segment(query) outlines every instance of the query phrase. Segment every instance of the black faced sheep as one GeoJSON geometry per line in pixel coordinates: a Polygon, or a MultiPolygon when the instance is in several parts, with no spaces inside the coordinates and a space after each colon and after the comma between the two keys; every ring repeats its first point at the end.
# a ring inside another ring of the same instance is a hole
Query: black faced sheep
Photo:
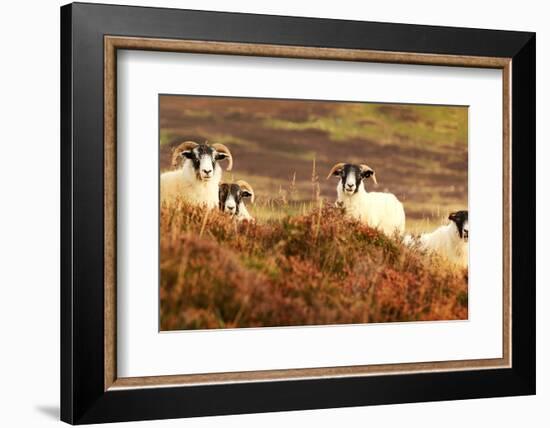
{"type": "Polygon", "coordinates": [[[254,201],[254,192],[251,186],[244,180],[239,180],[235,183],[222,183],[219,187],[219,206],[220,210],[229,214],[239,221],[243,220],[254,221],[253,217],[249,213],[244,202],[248,198],[252,204],[254,201]]]}
{"type": "Polygon", "coordinates": [[[227,171],[232,170],[233,160],[230,150],[224,144],[210,144],[206,143],[200,144],[190,141],[182,142],[174,151],[172,158],[172,165],[177,169],[162,173],[160,179],[160,185],[161,201],[171,200],[178,196],[194,205],[202,205],[212,208],[218,207],[219,197],[218,188],[222,175],[222,169],[218,161],[228,160],[227,171]]]}
{"type": "Polygon", "coordinates": [[[371,177],[375,184],[377,182],[374,170],[368,166],[363,164],[358,165],[354,164],[337,163],[332,168],[327,178],[334,176],[340,177],[337,187],[337,205],[343,207],[347,215],[380,230],[389,235],[396,233],[403,233],[405,228],[405,212],[402,204],[394,194],[382,192],[367,192],[364,182],[371,177]]]}

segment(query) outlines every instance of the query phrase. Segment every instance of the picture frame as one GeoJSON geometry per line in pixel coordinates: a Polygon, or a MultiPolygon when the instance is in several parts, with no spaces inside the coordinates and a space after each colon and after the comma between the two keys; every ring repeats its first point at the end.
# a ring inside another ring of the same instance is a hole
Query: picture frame
{"type": "Polygon", "coordinates": [[[61,420],[77,424],[355,406],[535,394],[535,33],[214,12],[74,3],[61,7],[61,420]],[[116,216],[117,198],[116,138],[117,126],[117,56],[118,50],[132,50],[400,64],[431,65],[500,69],[503,77],[503,270],[503,358],[385,365],[353,366],[184,375],[119,378],[117,372],[116,216]]]}

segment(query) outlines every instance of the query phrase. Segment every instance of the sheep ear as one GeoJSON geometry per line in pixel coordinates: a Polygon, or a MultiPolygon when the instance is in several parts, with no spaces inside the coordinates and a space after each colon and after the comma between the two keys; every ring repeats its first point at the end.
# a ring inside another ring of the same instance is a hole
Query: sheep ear
{"type": "Polygon", "coordinates": [[[327,177],[327,179],[329,179],[333,176],[339,176],[341,173],[345,164],[343,163],[336,163],[332,168],[329,173],[327,177]]]}
{"type": "Polygon", "coordinates": [[[218,159],[227,159],[228,161],[227,171],[231,171],[233,164],[233,160],[232,155],[229,149],[224,145],[219,143],[212,144],[212,146],[216,151],[217,153],[216,157],[221,156],[223,156],[218,159]]]}
{"type": "Polygon", "coordinates": [[[198,143],[191,141],[185,141],[179,145],[173,150],[172,157],[172,163],[173,167],[177,167],[180,163],[182,158],[192,158],[192,150],[198,146],[198,143]]]}
{"type": "Polygon", "coordinates": [[[255,195],[252,186],[245,181],[243,180],[239,180],[235,183],[239,185],[241,189],[242,195],[244,197],[250,198],[251,203],[255,203],[254,202],[255,195]]]}
{"type": "Polygon", "coordinates": [[[253,204],[254,200],[254,194],[246,190],[242,192],[242,196],[246,198],[251,198],[251,201],[253,204]]]}
{"type": "Polygon", "coordinates": [[[377,181],[375,171],[367,165],[363,164],[360,165],[362,178],[365,179],[371,177],[376,185],[377,183],[378,185],[377,181]]]}
{"type": "Polygon", "coordinates": [[[460,227],[464,222],[468,220],[468,211],[464,210],[465,211],[458,211],[450,213],[448,219],[454,222],[460,227]]]}
{"type": "Polygon", "coordinates": [[[450,220],[456,223],[458,219],[458,212],[454,212],[449,215],[448,220],[450,220]]]}

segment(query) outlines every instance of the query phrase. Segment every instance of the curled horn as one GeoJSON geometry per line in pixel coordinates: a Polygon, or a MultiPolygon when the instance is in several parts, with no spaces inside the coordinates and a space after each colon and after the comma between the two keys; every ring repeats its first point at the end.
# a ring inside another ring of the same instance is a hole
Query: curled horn
{"type": "Polygon", "coordinates": [[[378,184],[377,181],[376,177],[375,172],[372,168],[367,165],[363,164],[360,165],[361,170],[365,171],[369,171],[372,172],[372,175],[370,176],[373,180],[375,184],[378,184]]]}
{"type": "Polygon", "coordinates": [[[181,161],[181,154],[186,151],[192,150],[198,146],[199,144],[195,142],[191,141],[185,141],[179,145],[173,150],[172,157],[172,167],[178,167],[181,161]]]}
{"type": "Polygon", "coordinates": [[[243,189],[251,193],[251,202],[254,203],[254,198],[255,196],[254,191],[251,185],[245,181],[243,180],[239,180],[235,183],[237,184],[243,189]]]}
{"type": "Polygon", "coordinates": [[[341,162],[340,163],[336,163],[332,168],[329,173],[327,177],[327,179],[331,178],[332,175],[337,171],[341,169],[346,164],[341,162]]]}
{"type": "Polygon", "coordinates": [[[218,152],[223,153],[227,155],[228,162],[227,171],[231,171],[233,164],[233,160],[232,155],[229,149],[224,145],[220,143],[216,143],[211,146],[218,152]]]}

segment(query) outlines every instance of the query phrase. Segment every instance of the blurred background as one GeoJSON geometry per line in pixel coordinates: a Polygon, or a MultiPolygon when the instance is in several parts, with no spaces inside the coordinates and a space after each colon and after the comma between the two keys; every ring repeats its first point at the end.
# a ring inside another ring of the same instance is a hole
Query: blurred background
{"type": "Polygon", "coordinates": [[[160,171],[171,169],[171,150],[184,140],[201,142],[222,143],[228,146],[234,157],[233,172],[224,172],[224,181],[244,179],[252,185],[256,194],[255,205],[248,204],[249,210],[258,221],[266,221],[307,211],[321,201],[332,204],[336,198],[337,178],[325,179],[335,162],[364,163],[376,170],[378,187],[370,181],[366,182],[368,191],[388,191],[393,193],[404,203],[407,219],[407,231],[414,233],[430,230],[445,221],[450,211],[468,208],[468,108],[461,106],[437,106],[321,101],[313,101],[171,95],[160,95],[160,171]]]}

